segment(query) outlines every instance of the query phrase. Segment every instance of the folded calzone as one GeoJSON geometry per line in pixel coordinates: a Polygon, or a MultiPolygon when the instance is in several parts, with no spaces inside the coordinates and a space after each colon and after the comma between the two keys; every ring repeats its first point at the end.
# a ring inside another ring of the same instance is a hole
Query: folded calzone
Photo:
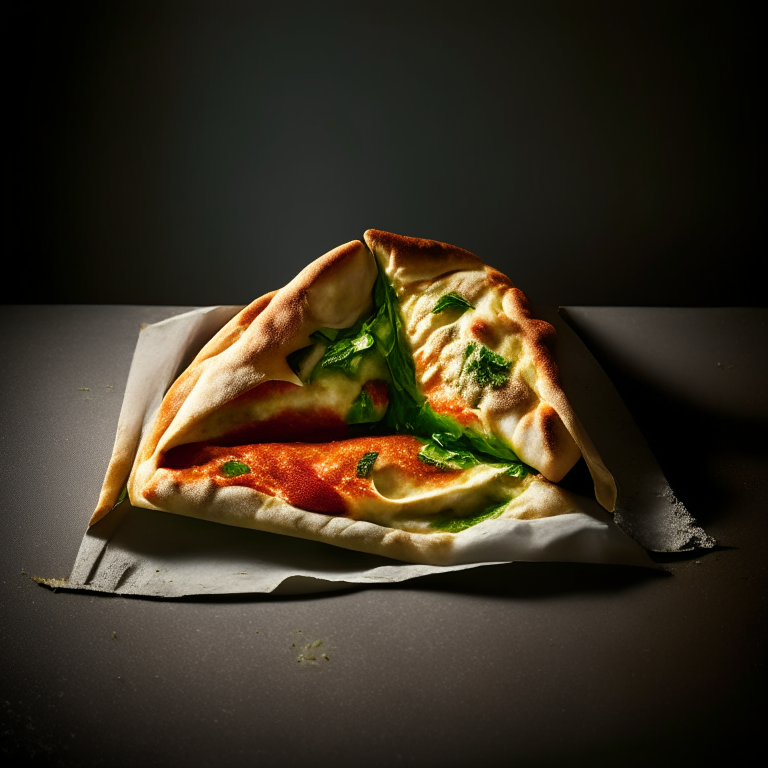
{"type": "MultiPolygon", "coordinates": [[[[169,390],[151,427],[144,434],[126,486],[132,505],[315,540],[412,562],[451,564],[455,542],[464,532],[506,517],[529,520],[579,511],[580,499],[556,485],[583,455],[592,474],[598,501],[609,511],[615,504],[616,487],[560,389],[551,347],[555,329],[532,316],[524,295],[509,279],[466,251],[441,243],[368,230],[364,242],[352,241],[317,259],[286,286],[251,303],[216,334],[169,390]]],[[[108,513],[120,489],[106,485],[91,524],[108,513]]]]}

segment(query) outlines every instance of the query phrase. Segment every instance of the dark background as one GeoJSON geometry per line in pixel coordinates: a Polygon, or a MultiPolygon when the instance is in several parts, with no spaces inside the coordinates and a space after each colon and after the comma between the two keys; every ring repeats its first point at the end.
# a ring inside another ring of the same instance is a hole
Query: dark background
{"type": "Polygon", "coordinates": [[[766,323],[761,314],[700,314],[687,325],[629,310],[624,324],[602,321],[579,329],[629,405],[679,497],[722,545],[717,551],[664,561],[660,572],[581,565],[516,563],[405,584],[320,597],[140,600],[47,591],[24,573],[61,576],[71,567],[110,453],[139,324],[174,314],[167,306],[244,302],[289,280],[306,262],[371,227],[454,242],[507,272],[538,303],[572,305],[765,305],[765,291],[753,268],[765,249],[757,189],[761,173],[758,20],[734,3],[460,3],[359,4],[111,2],[4,5],[6,109],[3,302],[159,304],[163,308],[4,307],[0,325],[2,519],[0,751],[19,766],[161,765],[444,765],[607,766],[738,765],[762,745],[765,682],[765,404],[757,406],[766,323]],[[334,666],[313,678],[297,670],[291,645],[298,630],[327,640],[334,666]],[[703,405],[692,396],[698,385],[712,395],[703,405]]]}
{"type": "Polygon", "coordinates": [[[736,3],[361,3],[29,2],[5,6],[7,98],[10,102],[5,251],[21,271],[2,280],[2,302],[177,304],[243,303],[284,284],[312,259],[372,227],[464,246],[507,273],[537,302],[552,304],[723,306],[765,305],[764,290],[750,272],[765,246],[757,215],[758,145],[757,20],[736,3]]]}

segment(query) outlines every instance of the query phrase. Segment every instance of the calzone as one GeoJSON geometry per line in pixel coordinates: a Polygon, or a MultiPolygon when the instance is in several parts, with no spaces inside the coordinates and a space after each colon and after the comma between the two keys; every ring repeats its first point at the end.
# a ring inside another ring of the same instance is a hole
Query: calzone
{"type": "MultiPolygon", "coordinates": [[[[592,474],[598,501],[609,511],[615,505],[616,487],[562,392],[552,353],[554,328],[532,317],[526,298],[509,279],[467,251],[446,244],[369,230],[362,241],[352,241],[315,260],[285,287],[253,301],[213,337],[169,390],[151,427],[144,434],[126,486],[132,505],[304,538],[411,562],[437,564],[454,563],[457,541],[470,529],[476,532],[502,518],[532,520],[579,511],[580,499],[556,485],[583,455],[592,474]]],[[[106,489],[90,523],[95,523],[110,510],[119,489],[106,489]]]]}

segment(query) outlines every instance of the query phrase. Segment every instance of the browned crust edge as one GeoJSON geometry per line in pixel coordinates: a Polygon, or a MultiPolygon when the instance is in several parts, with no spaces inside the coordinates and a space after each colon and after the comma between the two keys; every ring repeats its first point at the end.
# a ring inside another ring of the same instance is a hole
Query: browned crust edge
{"type": "MultiPolygon", "coordinates": [[[[199,375],[201,363],[218,355],[238,340],[247,327],[267,306],[277,292],[273,291],[257,299],[238,313],[215,334],[200,351],[190,365],[170,388],[164,399],[163,406],[168,402],[168,410],[175,414],[191,390],[199,375]],[[193,368],[198,371],[197,375],[189,373],[193,368]]],[[[97,504],[89,523],[89,527],[101,520],[112,508],[120,492],[130,465],[135,462],[136,457],[126,456],[121,446],[120,424],[118,425],[118,433],[97,504]]],[[[137,457],[141,452],[140,445],[137,457]]]]}

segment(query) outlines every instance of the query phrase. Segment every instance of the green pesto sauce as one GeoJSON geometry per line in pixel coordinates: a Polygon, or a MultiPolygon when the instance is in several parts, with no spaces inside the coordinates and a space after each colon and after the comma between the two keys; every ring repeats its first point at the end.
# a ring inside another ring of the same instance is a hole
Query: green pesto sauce
{"type": "Polygon", "coordinates": [[[509,503],[508,500],[498,504],[492,505],[476,515],[459,518],[445,518],[436,520],[431,523],[431,528],[442,532],[457,533],[486,520],[495,518],[500,516],[509,503]]]}

